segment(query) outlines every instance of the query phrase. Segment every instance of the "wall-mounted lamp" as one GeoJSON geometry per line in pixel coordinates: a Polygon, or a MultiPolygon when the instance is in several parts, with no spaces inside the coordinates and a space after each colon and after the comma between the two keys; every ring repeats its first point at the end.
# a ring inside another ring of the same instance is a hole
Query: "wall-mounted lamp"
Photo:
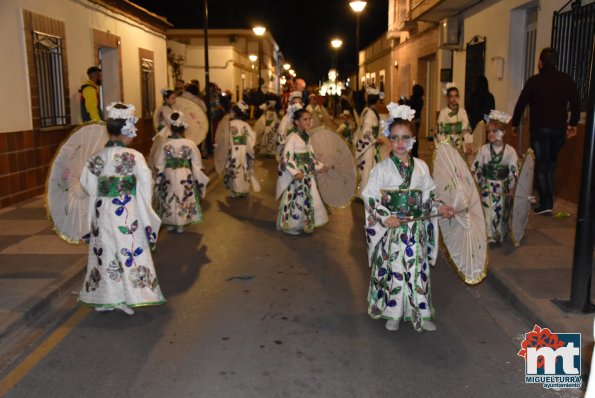
{"type": "Polygon", "coordinates": [[[399,66],[398,64],[398,61],[394,61],[394,66],[397,70],[399,66]]]}
{"type": "Polygon", "coordinates": [[[502,57],[498,56],[496,57],[492,57],[491,60],[494,77],[495,77],[499,80],[502,80],[504,75],[504,69],[505,59],[502,57]]]}

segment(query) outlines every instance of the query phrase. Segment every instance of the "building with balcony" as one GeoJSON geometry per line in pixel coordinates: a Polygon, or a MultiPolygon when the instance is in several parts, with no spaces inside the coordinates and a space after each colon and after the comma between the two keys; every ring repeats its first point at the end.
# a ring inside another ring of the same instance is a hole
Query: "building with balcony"
{"type": "Polygon", "coordinates": [[[114,100],[134,104],[141,119],[138,124],[139,135],[132,146],[145,151],[150,144],[152,135],[151,116],[159,98],[158,89],[167,85],[166,29],[172,26],[167,20],[125,0],[5,0],[0,3],[0,35],[4,37],[0,62],[0,73],[4,95],[0,97],[0,208],[43,193],[49,166],[58,147],[72,129],[81,122],[79,88],[87,81],[86,69],[92,65],[101,65],[103,72],[103,84],[101,88],[101,109],[114,100]]]}
{"type": "MultiPolygon", "coordinates": [[[[263,92],[279,93],[283,60],[279,48],[272,35],[267,31],[260,39],[251,29],[209,29],[208,35],[210,81],[215,83],[223,90],[230,90],[233,102],[243,98],[244,91],[258,88],[258,63],[260,63],[263,92]],[[260,52],[262,60],[258,57],[260,52]]],[[[168,47],[177,55],[181,55],[185,60],[182,69],[182,78],[187,81],[194,79],[199,81],[201,88],[204,88],[205,74],[204,49],[204,31],[197,29],[171,29],[167,31],[168,47]]]]}

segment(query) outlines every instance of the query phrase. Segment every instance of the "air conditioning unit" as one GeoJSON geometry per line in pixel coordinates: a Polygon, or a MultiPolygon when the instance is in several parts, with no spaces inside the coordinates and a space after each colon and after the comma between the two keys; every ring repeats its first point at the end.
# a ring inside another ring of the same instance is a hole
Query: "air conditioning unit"
{"type": "Polygon", "coordinates": [[[451,17],[446,19],[445,19],[440,22],[440,48],[447,50],[457,50],[461,49],[461,37],[460,26],[459,21],[457,17],[451,17]]]}

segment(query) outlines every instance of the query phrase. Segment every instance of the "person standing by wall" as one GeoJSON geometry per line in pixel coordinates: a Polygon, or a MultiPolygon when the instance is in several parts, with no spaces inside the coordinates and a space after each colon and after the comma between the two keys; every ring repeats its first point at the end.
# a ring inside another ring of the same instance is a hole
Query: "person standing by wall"
{"type": "Polygon", "coordinates": [[[414,132],[414,136],[416,141],[413,145],[411,153],[413,157],[418,157],[419,137],[419,131],[421,123],[421,117],[424,103],[423,98],[424,94],[424,90],[422,86],[418,84],[415,84],[412,89],[412,93],[410,98],[407,104],[416,112],[412,121],[414,132]]]}
{"type": "Polygon", "coordinates": [[[557,155],[567,139],[576,136],[576,128],[580,115],[580,99],[576,85],[570,76],[557,70],[558,55],[556,50],[552,48],[545,48],[541,51],[538,65],[539,73],[528,79],[517,101],[511,123],[515,136],[525,107],[529,104],[530,114],[530,144],[535,153],[536,161],[536,184],[539,195],[539,205],[534,210],[537,214],[551,215],[553,207],[554,181],[557,155]],[[570,104],[570,119],[568,119],[568,108],[570,104]]]}
{"type": "Polygon", "coordinates": [[[488,79],[482,75],[475,78],[473,89],[469,97],[467,109],[470,123],[472,131],[474,130],[478,123],[484,119],[486,115],[489,115],[492,110],[495,110],[495,100],[493,95],[489,91],[488,79]]]}
{"type": "Polygon", "coordinates": [[[97,66],[93,66],[88,68],[87,72],[88,78],[87,82],[80,87],[80,101],[81,117],[83,122],[96,121],[100,121],[104,120],[102,111],[100,105],[100,95],[99,88],[102,82],[102,70],[97,66]]]}

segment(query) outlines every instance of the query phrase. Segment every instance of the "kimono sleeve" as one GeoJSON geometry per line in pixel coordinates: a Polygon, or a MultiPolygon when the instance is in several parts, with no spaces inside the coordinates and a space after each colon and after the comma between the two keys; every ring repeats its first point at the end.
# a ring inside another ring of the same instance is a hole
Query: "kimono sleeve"
{"type": "Polygon", "coordinates": [[[509,157],[508,163],[509,165],[509,174],[508,178],[509,186],[508,184],[509,191],[513,191],[515,188],[518,180],[519,174],[519,163],[518,156],[515,149],[507,144],[507,149],[509,153],[508,157],[509,157]]]}
{"type": "Polygon", "coordinates": [[[206,193],[206,189],[209,179],[207,175],[202,171],[202,161],[200,152],[198,148],[194,145],[190,146],[191,150],[191,164],[193,177],[200,192],[201,197],[204,198],[206,193]]]}
{"type": "Polygon", "coordinates": [[[287,140],[285,144],[283,149],[281,162],[283,163],[283,167],[285,171],[289,172],[294,177],[299,171],[295,162],[295,139],[292,134],[287,140]]]}
{"type": "Polygon", "coordinates": [[[384,187],[382,170],[380,170],[381,164],[378,164],[372,169],[366,186],[362,191],[368,224],[372,223],[374,221],[378,222],[383,226],[386,219],[391,216],[390,212],[386,207],[381,204],[381,196],[382,198],[381,189],[384,187]]]}
{"type": "Polygon", "coordinates": [[[460,109],[460,114],[462,125],[462,127],[463,131],[467,131],[467,133],[471,131],[471,126],[468,117],[467,113],[464,109],[460,109]]]}
{"type": "Polygon", "coordinates": [[[477,184],[482,185],[483,183],[483,176],[482,167],[484,162],[483,155],[484,151],[484,147],[482,146],[478,152],[475,159],[472,164],[470,170],[477,184]]]}
{"type": "MultiPolygon", "coordinates": [[[[88,212],[89,215],[93,214],[95,204],[97,197],[98,178],[90,169],[92,162],[102,158],[97,156],[89,160],[83,169],[79,180],[81,186],[87,193],[89,195],[88,212]]],[[[86,222],[84,235],[83,239],[87,239],[86,236],[91,230],[92,217],[86,217],[86,222]]]]}
{"type": "Polygon", "coordinates": [[[148,167],[144,158],[140,153],[135,151],[134,155],[136,160],[134,172],[137,180],[136,188],[137,196],[136,194],[139,215],[145,228],[145,232],[149,246],[153,249],[155,248],[157,238],[157,234],[161,225],[161,220],[152,207],[152,201],[153,183],[151,171],[148,167]]]}
{"type": "Polygon", "coordinates": [[[373,128],[374,126],[373,121],[375,118],[375,114],[371,111],[368,110],[364,116],[362,122],[362,128],[363,138],[367,140],[372,144],[376,143],[376,138],[374,138],[373,132],[373,128]]]}
{"type": "Polygon", "coordinates": [[[248,123],[245,123],[246,133],[247,137],[247,154],[251,157],[249,158],[254,159],[255,155],[254,154],[254,148],[256,141],[256,134],[254,130],[252,129],[248,123]]]}
{"type": "Polygon", "coordinates": [[[321,170],[325,165],[316,158],[316,155],[314,150],[311,144],[308,144],[308,148],[309,150],[313,155],[315,170],[317,172],[321,170]]]}

